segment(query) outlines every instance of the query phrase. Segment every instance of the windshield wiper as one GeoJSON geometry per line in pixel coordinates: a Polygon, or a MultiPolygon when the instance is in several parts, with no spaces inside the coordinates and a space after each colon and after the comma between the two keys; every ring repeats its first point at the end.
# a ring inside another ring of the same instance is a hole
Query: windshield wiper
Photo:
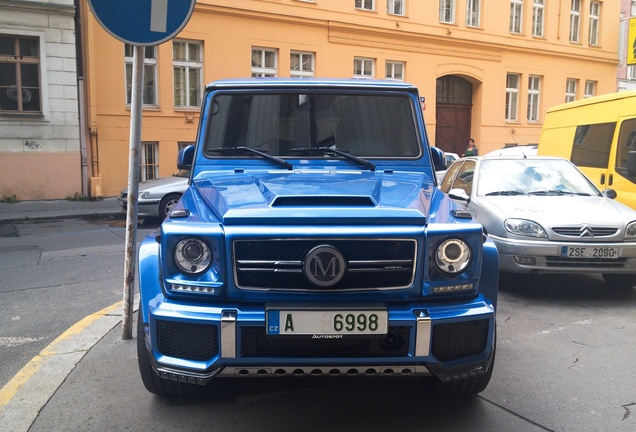
{"type": "Polygon", "coordinates": [[[268,154],[263,151],[248,147],[242,146],[237,147],[223,147],[211,148],[207,149],[207,152],[216,152],[221,153],[225,155],[232,154],[244,154],[248,153],[257,155],[263,158],[287,169],[292,169],[293,165],[285,160],[277,157],[272,156],[268,154]]]}
{"type": "Polygon", "coordinates": [[[530,192],[528,192],[529,195],[554,196],[566,195],[589,196],[591,195],[588,193],[570,191],[564,190],[554,189],[552,190],[542,190],[530,192]]]}
{"type": "Polygon", "coordinates": [[[375,171],[376,166],[371,162],[363,158],[352,155],[349,153],[334,148],[326,147],[318,147],[316,148],[294,148],[289,150],[290,152],[294,152],[312,155],[318,154],[319,155],[334,154],[339,155],[351,161],[353,161],[363,166],[367,167],[371,171],[375,171]]]}
{"type": "Polygon", "coordinates": [[[523,192],[518,191],[514,190],[504,190],[502,191],[496,191],[490,192],[485,194],[485,196],[508,196],[525,195],[525,193],[523,192]]]}

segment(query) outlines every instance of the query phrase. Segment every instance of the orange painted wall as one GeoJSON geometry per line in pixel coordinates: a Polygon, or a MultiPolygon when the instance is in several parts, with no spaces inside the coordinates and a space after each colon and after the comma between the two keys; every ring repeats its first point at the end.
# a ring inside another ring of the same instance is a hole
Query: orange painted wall
{"type": "MultiPolygon", "coordinates": [[[[438,2],[406,0],[406,16],[387,15],[386,0],[376,0],[375,12],[357,11],[352,0],[198,0],[193,17],[177,38],[204,41],[204,80],[250,76],[251,47],[277,48],[279,77],[289,76],[289,51],[296,50],[316,52],[316,77],[352,77],[354,55],[376,59],[376,78],[383,78],[385,60],[406,61],[406,81],[417,85],[428,101],[425,115],[430,140],[434,141],[436,124],[435,115],[436,79],[449,74],[461,76],[473,84],[472,135],[476,138],[482,154],[516,141],[521,144],[538,142],[542,117],[550,106],[564,102],[566,78],[580,79],[579,99],[583,97],[583,83],[587,80],[597,81],[597,95],[615,91],[618,42],[619,3],[602,1],[600,47],[590,47],[587,43],[589,1],[583,0],[581,43],[573,44],[568,41],[570,2],[565,0],[547,0],[545,10],[546,22],[544,38],[531,36],[532,2],[526,1],[523,21],[525,32],[520,35],[509,34],[509,2],[482,1],[481,26],[477,29],[464,25],[466,0],[456,0],[456,24],[441,24],[438,19],[438,2]],[[504,118],[506,73],[522,74],[519,108],[520,121],[506,122],[504,118]],[[527,80],[529,75],[541,75],[542,83],[539,122],[528,122],[525,118],[527,102],[527,80]]],[[[98,172],[92,172],[103,196],[115,196],[127,183],[130,114],[125,105],[123,44],[102,30],[89,13],[86,17],[91,129],[97,141],[98,172]]],[[[172,42],[158,46],[159,108],[144,110],[142,141],[159,141],[159,172],[162,177],[175,172],[176,142],[194,141],[199,114],[190,110],[175,110],[172,100],[172,42]],[[186,123],[186,115],[194,115],[194,123],[186,123]]]]}

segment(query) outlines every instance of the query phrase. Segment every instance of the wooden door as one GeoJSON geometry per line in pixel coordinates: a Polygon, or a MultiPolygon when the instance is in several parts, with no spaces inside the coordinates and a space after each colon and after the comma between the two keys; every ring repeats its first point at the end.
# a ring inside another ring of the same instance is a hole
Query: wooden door
{"type": "Polygon", "coordinates": [[[461,104],[438,103],[436,109],[436,135],[435,146],[445,151],[459,154],[461,156],[466,149],[470,137],[471,125],[471,105],[461,104]]]}

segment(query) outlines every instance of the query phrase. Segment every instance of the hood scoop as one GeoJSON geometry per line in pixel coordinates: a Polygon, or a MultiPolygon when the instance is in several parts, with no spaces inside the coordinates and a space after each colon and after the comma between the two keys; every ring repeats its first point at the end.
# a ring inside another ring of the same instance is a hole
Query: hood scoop
{"type": "Polygon", "coordinates": [[[279,196],[274,199],[271,204],[271,207],[326,207],[330,206],[343,207],[376,207],[376,203],[369,196],[279,196]]]}

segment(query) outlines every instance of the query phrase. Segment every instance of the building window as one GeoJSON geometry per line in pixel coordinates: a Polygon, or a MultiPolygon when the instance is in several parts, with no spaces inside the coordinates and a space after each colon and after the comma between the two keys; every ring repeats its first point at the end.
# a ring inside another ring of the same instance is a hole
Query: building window
{"type": "Polygon", "coordinates": [[[174,103],[175,107],[200,107],[201,100],[202,78],[202,44],[199,42],[187,41],[173,41],[173,68],[174,90],[174,103]]]}
{"type": "Polygon", "coordinates": [[[447,23],[452,24],[454,23],[455,11],[455,0],[440,0],[439,5],[439,21],[443,23],[447,23]]]}
{"type": "Polygon", "coordinates": [[[388,14],[404,16],[405,14],[405,0],[387,0],[387,12],[388,14]]]}
{"type": "Polygon", "coordinates": [[[533,5],[533,11],[532,32],[533,36],[538,37],[544,37],[544,20],[545,4],[545,0],[534,0],[533,5]]]}
{"type": "Polygon", "coordinates": [[[466,7],[466,25],[472,27],[480,27],[480,0],[467,0],[466,7]]]}
{"type": "Polygon", "coordinates": [[[315,54],[311,52],[292,51],[290,54],[290,77],[314,77],[314,62],[315,54]]]}
{"type": "Polygon", "coordinates": [[[566,85],[565,102],[571,102],[575,100],[576,100],[577,96],[578,80],[576,79],[572,79],[568,78],[566,81],[566,85]]]}
{"type": "Polygon", "coordinates": [[[518,34],[522,34],[522,28],[523,6],[523,0],[511,0],[510,5],[510,18],[509,29],[510,33],[518,34]]]}
{"type": "Polygon", "coordinates": [[[516,74],[507,74],[506,90],[505,113],[505,121],[517,121],[518,115],[518,97],[519,91],[520,75],[516,74]]]}
{"type": "Polygon", "coordinates": [[[375,1],[373,0],[355,0],[355,8],[358,9],[369,11],[374,11],[375,9],[375,1]]]}
{"type": "Polygon", "coordinates": [[[636,80],[636,65],[628,65],[627,68],[627,79],[630,80],[636,80]]]}
{"type": "Polygon", "coordinates": [[[587,80],[585,83],[585,87],[584,98],[587,98],[592,97],[596,95],[596,81],[591,81],[587,80]]]}
{"type": "Polygon", "coordinates": [[[528,105],[527,120],[533,122],[537,122],[539,119],[540,93],[541,76],[529,76],[528,87],[528,105]]]}
{"type": "Polygon", "coordinates": [[[277,77],[277,52],[275,49],[261,48],[252,48],[251,71],[251,77],[277,77]]]}
{"type": "Polygon", "coordinates": [[[580,26],[581,4],[581,0],[571,0],[570,21],[569,41],[573,43],[579,43],[580,39],[580,26]]]}
{"type": "Polygon", "coordinates": [[[193,142],[177,142],[177,150],[178,152],[189,146],[194,145],[196,144],[193,142]]]}
{"type": "Polygon", "coordinates": [[[589,46],[599,46],[599,34],[600,12],[600,2],[590,2],[589,29],[589,46]]]}
{"type": "Polygon", "coordinates": [[[9,113],[38,113],[42,112],[41,99],[40,58],[39,37],[16,35],[0,35],[0,112],[9,113]]]}
{"type": "MultiPolygon", "coordinates": [[[[156,92],[157,78],[156,46],[144,48],[143,94],[142,99],[144,106],[157,106],[157,96],[156,92]]],[[[126,83],[126,104],[131,105],[133,66],[133,62],[134,46],[125,43],[125,61],[126,83]]]]}
{"type": "Polygon", "coordinates": [[[141,142],[140,169],[140,181],[150,180],[158,177],[158,165],[157,160],[158,142],[141,142]]]}
{"type": "Polygon", "coordinates": [[[630,15],[632,16],[636,16],[636,0],[632,0],[631,3],[631,11],[630,15]]]}
{"type": "Polygon", "coordinates": [[[359,58],[357,56],[354,60],[354,78],[373,78],[375,75],[375,60],[367,58],[359,58]]]}
{"type": "Polygon", "coordinates": [[[386,79],[404,81],[404,76],[405,64],[404,62],[390,61],[386,61],[386,73],[385,75],[386,79]]]}

